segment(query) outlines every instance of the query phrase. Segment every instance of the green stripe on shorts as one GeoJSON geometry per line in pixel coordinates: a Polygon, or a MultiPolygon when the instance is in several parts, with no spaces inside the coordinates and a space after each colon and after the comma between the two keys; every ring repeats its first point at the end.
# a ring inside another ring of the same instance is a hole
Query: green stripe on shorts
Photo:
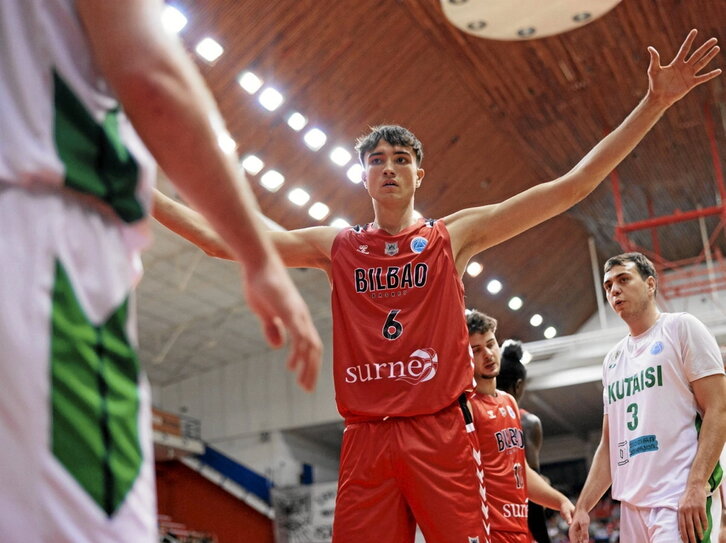
{"type": "Polygon", "coordinates": [[[57,261],[52,303],[51,367],[52,433],[52,449],[54,455],[80,485],[110,518],[118,510],[139,475],[142,459],[138,427],[139,405],[138,385],[139,375],[138,358],[125,333],[127,318],[128,299],[100,326],[94,326],[87,318],[76,297],[71,283],[62,265],[57,261]]]}

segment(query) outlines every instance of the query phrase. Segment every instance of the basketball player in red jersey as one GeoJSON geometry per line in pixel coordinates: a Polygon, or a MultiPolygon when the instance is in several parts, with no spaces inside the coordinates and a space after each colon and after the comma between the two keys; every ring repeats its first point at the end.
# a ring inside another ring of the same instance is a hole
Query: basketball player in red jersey
{"type": "MultiPolygon", "coordinates": [[[[373,203],[374,219],[369,224],[348,228],[316,227],[270,234],[287,266],[324,269],[331,281],[334,330],[333,362],[337,405],[346,421],[333,532],[334,543],[408,543],[413,541],[417,522],[428,543],[483,543],[489,541],[484,492],[471,492],[480,483],[474,434],[462,395],[472,388],[473,372],[464,315],[462,276],[470,257],[561,213],[585,197],[624,159],[669,107],[698,85],[718,76],[720,69],[698,75],[718,52],[715,37],[705,42],[687,59],[697,33],[690,32],[673,62],[661,67],[657,51],[650,47],[649,90],[629,116],[564,176],[533,187],[501,203],[461,210],[436,221],[414,217],[414,195],[424,178],[422,145],[410,131],[396,126],[377,127],[357,144],[365,185],[373,203]]],[[[159,221],[215,256],[227,257],[229,253],[214,231],[196,213],[157,193],[154,213],[159,221]]]]}
{"type": "Polygon", "coordinates": [[[567,522],[571,522],[574,506],[567,497],[552,487],[536,472],[530,468],[526,460],[524,439],[518,407],[513,396],[496,388],[496,378],[500,370],[500,348],[495,335],[498,321],[474,309],[467,314],[467,324],[470,344],[474,354],[476,389],[470,399],[481,452],[482,467],[486,475],[487,495],[492,543],[530,543],[532,539],[528,526],[528,498],[537,503],[558,511],[567,522]]]}

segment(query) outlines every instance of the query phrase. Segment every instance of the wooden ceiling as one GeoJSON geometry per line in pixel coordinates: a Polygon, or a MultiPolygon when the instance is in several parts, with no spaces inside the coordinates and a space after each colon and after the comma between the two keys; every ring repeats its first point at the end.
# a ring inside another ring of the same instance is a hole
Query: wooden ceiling
{"type": "MultiPolygon", "coordinates": [[[[445,19],[438,0],[205,0],[174,0],[174,4],[186,13],[190,22],[180,35],[190,49],[207,34],[222,44],[226,52],[213,64],[197,61],[217,99],[241,154],[252,152],[286,176],[286,185],[272,194],[250,178],[264,214],[288,229],[320,224],[286,199],[288,189],[300,186],[331,207],[332,216],[344,217],[353,224],[373,220],[370,200],[362,185],[350,183],[343,169],[329,161],[328,152],[337,144],[352,150],[354,140],[372,125],[395,122],[411,129],[424,142],[426,178],[416,197],[416,208],[426,217],[441,217],[461,208],[495,202],[564,173],[635,106],[646,90],[647,46],[653,44],[668,61],[691,27],[700,29],[699,43],[711,35],[726,43],[726,2],[722,0],[626,0],[599,19],[576,30],[546,38],[516,42],[490,41],[460,32],[445,19]],[[282,92],[286,100],[280,109],[270,113],[237,85],[237,76],[249,69],[282,92]],[[328,144],[315,154],[284,121],[292,110],[300,111],[329,135],[328,144]]],[[[500,335],[529,341],[541,339],[543,326],[554,325],[561,335],[573,333],[597,310],[587,238],[594,235],[599,262],[620,250],[613,240],[616,216],[610,183],[606,182],[575,209],[475,258],[485,269],[476,279],[466,276],[467,304],[491,314],[500,320],[500,335]],[[494,276],[504,283],[503,292],[489,296],[483,285],[494,276]],[[511,295],[523,297],[524,307],[515,313],[505,306],[511,295]],[[542,313],[545,323],[536,329],[527,323],[532,313],[542,313]]],[[[715,119],[715,139],[722,164],[726,153],[724,77],[697,89],[667,114],[618,170],[623,190],[625,221],[630,221],[718,204],[714,168],[704,121],[706,114],[715,119]]],[[[692,222],[659,230],[660,251],[670,259],[695,256],[702,248],[698,223],[692,222]]],[[[649,231],[635,238],[645,247],[653,246],[649,231]]]]}

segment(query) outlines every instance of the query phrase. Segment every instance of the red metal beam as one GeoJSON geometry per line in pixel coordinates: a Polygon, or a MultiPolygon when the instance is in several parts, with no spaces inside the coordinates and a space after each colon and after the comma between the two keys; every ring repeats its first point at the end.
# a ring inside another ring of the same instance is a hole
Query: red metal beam
{"type": "Polygon", "coordinates": [[[625,224],[616,228],[625,233],[644,229],[653,228],[700,218],[713,215],[718,215],[726,213],[724,205],[682,212],[677,210],[673,214],[625,224]]]}

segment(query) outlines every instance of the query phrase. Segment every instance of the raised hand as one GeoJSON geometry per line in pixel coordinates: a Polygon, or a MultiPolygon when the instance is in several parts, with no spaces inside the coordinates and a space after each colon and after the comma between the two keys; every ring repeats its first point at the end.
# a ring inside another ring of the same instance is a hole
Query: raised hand
{"type": "Polygon", "coordinates": [[[699,74],[720,51],[716,38],[710,38],[688,56],[698,32],[693,28],[689,33],[674,59],[666,66],[660,65],[660,56],[657,50],[651,46],[647,48],[650,54],[650,63],[648,68],[649,86],[649,95],[668,107],[682,98],[695,87],[712,79],[721,74],[722,69],[715,69],[706,73],[699,74]]]}

